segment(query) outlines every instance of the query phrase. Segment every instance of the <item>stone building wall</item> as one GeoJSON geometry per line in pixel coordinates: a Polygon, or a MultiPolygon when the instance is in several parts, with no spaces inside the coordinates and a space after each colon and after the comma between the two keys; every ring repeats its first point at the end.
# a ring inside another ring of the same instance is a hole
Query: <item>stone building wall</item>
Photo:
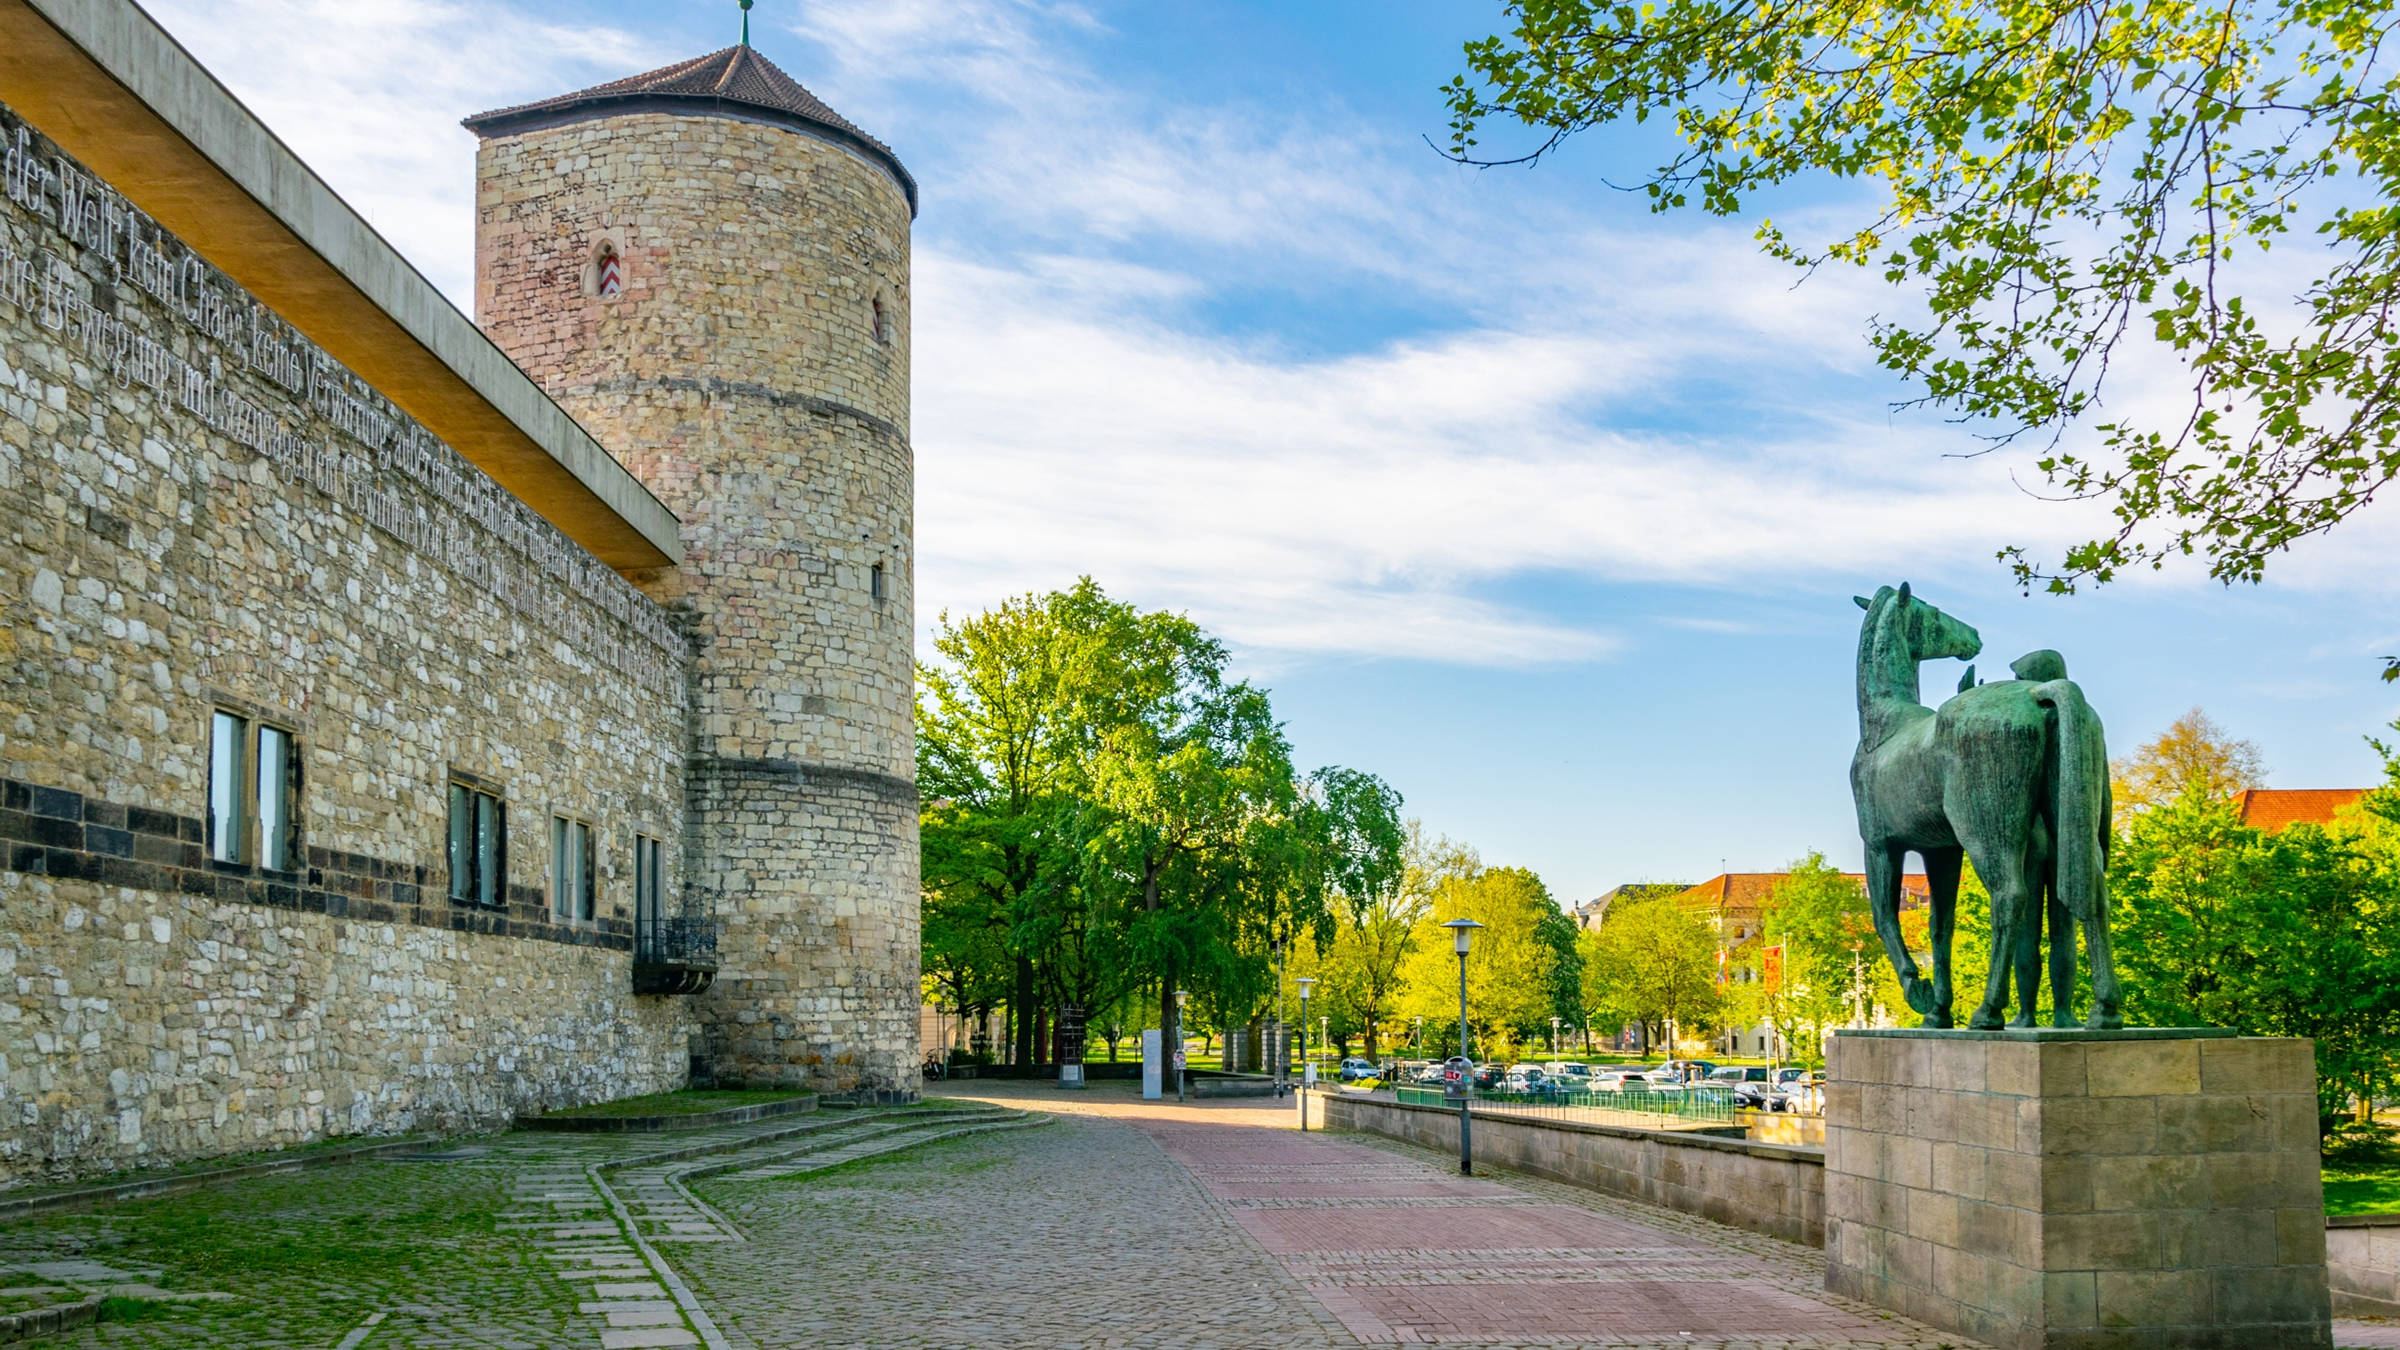
{"type": "Polygon", "coordinates": [[[703,1007],[717,1072],[732,1079],[802,1082],[833,1092],[914,1093],[918,1082],[918,845],[914,790],[912,460],[908,439],[908,200],[891,175],[846,149],[787,126],[723,116],[626,111],[487,135],[479,154],[478,319],[488,333],[679,516],[685,564],[644,584],[687,614],[695,640],[692,884],[720,916],[720,974],[703,1007]],[[593,265],[605,249],[620,258],[622,293],[599,295],[593,265]]]}
{"type": "Polygon", "coordinates": [[[0,713],[0,1176],[101,1170],[362,1132],[500,1125],[514,1112],[670,1087],[684,1081],[695,1020],[687,1001],[630,994],[631,857],[636,829],[664,840],[670,897],[683,885],[687,651],[667,615],[0,109],[7,187],[0,199],[0,713]],[[299,733],[301,868],[276,873],[203,859],[210,717],[219,706],[255,712],[299,733]],[[510,808],[506,904],[486,909],[447,900],[446,789],[453,771],[496,784],[510,808]],[[546,889],[551,811],[587,819],[598,833],[599,920],[554,922],[546,889]]]}

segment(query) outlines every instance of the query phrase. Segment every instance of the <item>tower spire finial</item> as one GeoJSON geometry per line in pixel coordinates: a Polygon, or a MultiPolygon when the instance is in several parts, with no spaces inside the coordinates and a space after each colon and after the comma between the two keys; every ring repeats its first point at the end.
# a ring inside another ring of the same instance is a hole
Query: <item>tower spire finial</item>
{"type": "Polygon", "coordinates": [[[741,45],[747,48],[750,44],[749,14],[755,0],[739,0],[739,5],[742,12],[742,24],[741,45]]]}

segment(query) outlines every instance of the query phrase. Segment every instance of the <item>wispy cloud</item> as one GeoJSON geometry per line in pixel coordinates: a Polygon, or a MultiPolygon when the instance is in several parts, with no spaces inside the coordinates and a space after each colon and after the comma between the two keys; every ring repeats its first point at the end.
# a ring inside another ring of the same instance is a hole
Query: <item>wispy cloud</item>
{"type": "MultiPolygon", "coordinates": [[[[1327,94],[1295,107],[1116,77],[1094,55],[1115,38],[1089,9],[1034,0],[819,0],[797,11],[810,56],[794,69],[852,118],[894,141],[927,184],[914,294],[921,610],[969,609],[1087,572],[1143,602],[1186,608],[1264,659],[1360,654],[1508,665],[1603,659],[1626,639],[1576,614],[1548,612],[1533,580],[1738,587],[1818,575],[1983,568],[2001,543],[2057,544],[2105,526],[2092,508],[2042,504],[2008,483],[2005,462],[1944,459],[1973,442],[1929,416],[1890,418],[1861,333],[1868,315],[1906,301],[1863,272],[1829,271],[1800,286],[1735,227],[1591,211],[1533,179],[1478,175],[1440,163],[1407,128],[1372,124],[1327,94]],[[1385,332],[1359,314],[1401,314],[1385,332]]],[[[161,18],[462,304],[472,275],[472,141],[456,118],[667,62],[701,49],[649,10],[558,11],[464,0],[160,0],[161,18]]],[[[2341,575],[2387,537],[2362,531],[2284,576],[2341,575]]]]}
{"type": "Polygon", "coordinates": [[[464,309],[472,304],[475,139],[457,121],[475,112],[552,95],[661,63],[672,57],[634,29],[595,22],[547,22],[516,6],[467,0],[149,0],[153,14],[308,163],[464,309]]]}

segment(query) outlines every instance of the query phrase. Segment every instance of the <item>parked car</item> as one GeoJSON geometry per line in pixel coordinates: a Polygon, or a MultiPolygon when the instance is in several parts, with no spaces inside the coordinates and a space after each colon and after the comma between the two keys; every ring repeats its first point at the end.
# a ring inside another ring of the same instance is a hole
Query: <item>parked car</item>
{"type": "Polygon", "coordinates": [[[1587,1064],[1570,1062],[1560,1062],[1548,1066],[1549,1076],[1561,1082],[1571,1090],[1582,1091],[1589,1090],[1594,1077],[1593,1067],[1587,1064]]]}
{"type": "Polygon", "coordinates": [[[1781,1111],[1787,1108],[1787,1095],[1775,1089],[1773,1084],[1762,1081],[1740,1081],[1732,1083],[1732,1100],[1738,1108],[1760,1111],[1781,1111]]]}
{"type": "Polygon", "coordinates": [[[1503,1066],[1496,1064],[1484,1064],[1476,1068],[1474,1075],[1474,1085],[1481,1090],[1489,1090],[1497,1087],[1504,1081],[1505,1071],[1503,1066]]]}
{"type": "Polygon", "coordinates": [[[1381,1077],[1380,1069],[1373,1061],[1356,1057],[1342,1059],[1338,1072],[1340,1082],[1349,1083],[1381,1077]]]}
{"type": "Polygon", "coordinates": [[[1593,1090],[1598,1091],[1609,1091],[1642,1090],[1648,1086],[1648,1080],[1641,1069],[1602,1069],[1593,1075],[1593,1090]]]}
{"type": "Polygon", "coordinates": [[[1770,1081],[1776,1085],[1779,1090],[1788,1090],[1788,1085],[1796,1081],[1804,1080],[1810,1076],[1807,1070],[1795,1067],[1774,1068],[1771,1072],[1770,1081]]]}
{"type": "Polygon", "coordinates": [[[1708,1081],[1732,1083],[1766,1083],[1770,1081],[1768,1069],[1762,1066],[1721,1066],[1710,1071],[1706,1076],[1708,1081]]]}

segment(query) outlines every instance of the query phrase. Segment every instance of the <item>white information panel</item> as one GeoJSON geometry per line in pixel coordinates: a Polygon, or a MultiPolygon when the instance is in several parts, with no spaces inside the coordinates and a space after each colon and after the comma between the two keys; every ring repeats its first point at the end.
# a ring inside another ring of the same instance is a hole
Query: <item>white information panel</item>
{"type": "Polygon", "coordinates": [[[1152,1028],[1142,1031],[1142,1097],[1150,1101],[1163,1098],[1164,1049],[1162,1029],[1152,1028]]]}

